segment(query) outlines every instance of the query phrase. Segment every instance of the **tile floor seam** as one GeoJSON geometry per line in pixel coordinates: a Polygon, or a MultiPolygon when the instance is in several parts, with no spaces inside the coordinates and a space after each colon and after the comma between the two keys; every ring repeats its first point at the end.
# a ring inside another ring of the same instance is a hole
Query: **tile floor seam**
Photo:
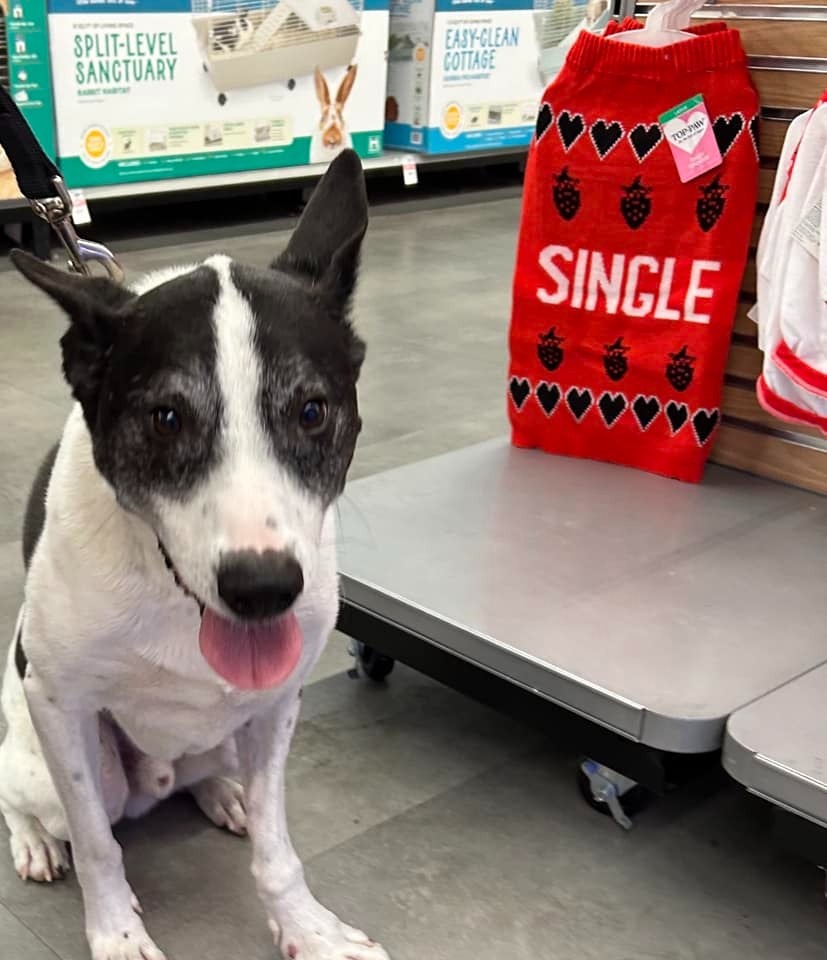
{"type": "Polygon", "coordinates": [[[60,954],[45,940],[25,921],[11,909],[9,905],[4,902],[0,902],[0,910],[4,910],[10,916],[25,930],[32,936],[32,938],[42,946],[58,960],[64,960],[64,957],[60,954]]]}
{"type": "Polygon", "coordinates": [[[335,843],[331,846],[314,854],[303,861],[306,867],[317,860],[349,845],[362,834],[391,824],[402,817],[406,817],[420,809],[432,803],[439,798],[469,785],[513,764],[517,760],[525,759],[533,752],[542,753],[540,748],[535,747],[512,754],[508,757],[497,761],[465,778],[413,803],[403,810],[386,817],[367,827],[359,833],[335,843]]]}

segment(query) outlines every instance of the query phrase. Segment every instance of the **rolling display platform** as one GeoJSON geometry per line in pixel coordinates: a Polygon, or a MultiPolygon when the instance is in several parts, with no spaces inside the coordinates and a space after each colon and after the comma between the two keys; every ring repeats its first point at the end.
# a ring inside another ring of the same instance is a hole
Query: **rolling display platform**
{"type": "Polygon", "coordinates": [[[670,760],[720,751],[727,719],[734,711],[826,660],[827,595],[823,591],[823,558],[827,552],[827,502],[820,497],[723,468],[710,467],[703,485],[693,486],[609,465],[514,449],[504,440],[482,444],[354,482],[341,506],[342,630],[356,639],[381,677],[396,658],[483,700],[562,735],[590,756],[659,793],[671,783],[670,760]]]}
{"type": "MultiPolygon", "coordinates": [[[[827,703],[827,662],[734,712],[728,721],[723,759],[725,769],[750,792],[771,804],[776,814],[776,828],[788,846],[821,865],[827,864],[827,729],[824,716],[827,703]]],[[[792,624],[798,625],[797,611],[791,613],[792,624]]],[[[827,638],[821,644],[827,656],[827,638]]],[[[787,635],[781,634],[780,643],[786,642],[787,635]]]]}

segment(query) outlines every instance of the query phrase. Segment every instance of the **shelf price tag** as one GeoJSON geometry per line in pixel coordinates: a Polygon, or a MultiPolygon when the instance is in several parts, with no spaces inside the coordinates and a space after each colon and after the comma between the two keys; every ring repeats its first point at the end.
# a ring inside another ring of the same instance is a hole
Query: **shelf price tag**
{"type": "Polygon", "coordinates": [[[72,214],[72,219],[77,226],[89,224],[92,220],[87,201],[84,191],[80,189],[69,190],[73,205],[72,214]]]}
{"type": "Polygon", "coordinates": [[[418,175],[416,159],[413,155],[406,155],[402,161],[403,182],[406,187],[414,186],[418,184],[418,175]]]}

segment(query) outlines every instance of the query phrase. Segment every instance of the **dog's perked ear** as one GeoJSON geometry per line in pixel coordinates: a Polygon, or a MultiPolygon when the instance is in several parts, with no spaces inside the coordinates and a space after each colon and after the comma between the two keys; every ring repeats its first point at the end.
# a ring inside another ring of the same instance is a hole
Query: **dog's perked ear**
{"type": "Polygon", "coordinates": [[[361,244],[368,224],[368,208],[364,174],[358,155],[352,150],[346,150],[333,160],[314,192],[286,249],[273,263],[274,268],[304,277],[314,285],[326,289],[332,306],[340,312],[341,318],[345,319],[356,282],[361,244]]]}
{"type": "Polygon", "coordinates": [[[98,396],[109,356],[119,330],[124,322],[123,309],[136,298],[132,292],[104,277],[87,277],[56,268],[21,250],[14,250],[11,254],[12,263],[28,280],[45,292],[65,311],[70,320],[70,327],[61,339],[64,374],[75,398],[80,402],[89,427],[93,428],[96,419],[98,396]]]}

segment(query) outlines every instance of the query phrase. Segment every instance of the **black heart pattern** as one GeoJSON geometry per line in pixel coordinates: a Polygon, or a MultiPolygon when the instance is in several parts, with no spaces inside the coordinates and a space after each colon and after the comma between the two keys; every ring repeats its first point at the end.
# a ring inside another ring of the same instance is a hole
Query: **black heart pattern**
{"type": "Polygon", "coordinates": [[[598,402],[598,408],[603,419],[607,427],[611,428],[626,409],[627,407],[627,401],[624,395],[620,393],[613,394],[607,391],[602,394],[598,402]]]}
{"type": "Polygon", "coordinates": [[[692,419],[692,423],[696,437],[700,446],[704,446],[714,432],[719,422],[719,412],[717,409],[711,410],[700,409],[693,414],[692,419]]]}
{"type": "Polygon", "coordinates": [[[629,140],[633,150],[639,162],[642,162],[659,144],[663,136],[661,128],[658,123],[647,125],[639,124],[633,128],[629,135],[629,140]]]}
{"type": "Polygon", "coordinates": [[[683,427],[686,423],[689,417],[688,408],[686,404],[669,401],[665,407],[665,413],[669,423],[672,435],[676,435],[683,427]]]}
{"type": "Polygon", "coordinates": [[[713,130],[721,156],[725,157],[740,135],[744,127],[744,118],[741,113],[737,112],[729,116],[723,115],[717,116],[713,123],[713,130]]]}
{"type": "Polygon", "coordinates": [[[657,397],[638,395],[632,403],[632,409],[635,417],[642,431],[646,431],[658,415],[661,407],[657,397]]]}
{"type": "Polygon", "coordinates": [[[557,384],[551,384],[544,382],[540,382],[536,389],[536,397],[538,402],[546,415],[551,416],[558,404],[561,397],[561,392],[557,384]]]}
{"type": "Polygon", "coordinates": [[[758,113],[751,118],[749,125],[749,129],[754,149],[755,149],[756,157],[760,157],[760,118],[758,113]]]}
{"type": "Polygon", "coordinates": [[[521,409],[531,392],[531,388],[528,380],[524,378],[512,377],[509,386],[511,396],[517,410],[521,409]]]}
{"type": "Polygon", "coordinates": [[[553,114],[551,108],[548,103],[543,103],[540,108],[537,118],[535,131],[537,141],[539,141],[553,123],[553,114]]]}
{"type": "Polygon", "coordinates": [[[593,123],[590,128],[590,136],[600,159],[603,160],[617,145],[623,137],[624,132],[620,122],[614,121],[608,124],[601,119],[593,123]]]}
{"type": "Polygon", "coordinates": [[[587,389],[579,389],[572,386],[566,394],[566,402],[569,409],[576,421],[580,422],[586,414],[592,405],[593,399],[591,392],[587,389]]]}
{"type": "Polygon", "coordinates": [[[585,122],[583,117],[580,113],[571,114],[569,111],[565,110],[559,114],[557,123],[559,135],[563,146],[567,153],[577,140],[581,137],[585,130],[585,122]]]}

